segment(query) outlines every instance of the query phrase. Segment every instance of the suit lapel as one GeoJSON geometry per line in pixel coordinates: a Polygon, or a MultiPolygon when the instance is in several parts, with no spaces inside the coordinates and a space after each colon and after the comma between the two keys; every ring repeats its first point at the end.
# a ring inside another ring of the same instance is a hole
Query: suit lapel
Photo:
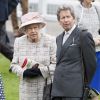
{"type": "Polygon", "coordinates": [[[62,44],[63,40],[64,32],[58,37],[57,38],[57,55],[56,53],[57,57],[57,63],[59,61],[61,53],[62,48],[62,44]]]}
{"type": "Polygon", "coordinates": [[[75,28],[68,38],[63,45],[62,47],[62,44],[64,32],[61,36],[59,36],[58,42],[58,46],[57,44],[59,51],[58,49],[57,55],[58,55],[57,59],[59,59],[57,61],[58,63],[63,56],[65,52],[69,46],[70,45],[73,43],[73,37],[74,39],[78,36],[76,35],[77,33],[77,28],[75,28]]]}

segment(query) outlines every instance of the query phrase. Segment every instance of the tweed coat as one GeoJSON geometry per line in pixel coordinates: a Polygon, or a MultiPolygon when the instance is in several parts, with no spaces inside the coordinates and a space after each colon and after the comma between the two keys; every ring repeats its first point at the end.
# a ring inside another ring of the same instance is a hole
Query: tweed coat
{"type": "Polygon", "coordinates": [[[55,64],[56,56],[55,58],[56,52],[55,54],[56,50],[55,39],[48,35],[41,34],[41,37],[39,42],[37,43],[32,43],[28,41],[27,36],[28,35],[25,35],[19,38],[16,38],[14,45],[14,53],[12,63],[11,62],[12,71],[18,75],[19,76],[20,76],[19,94],[19,100],[42,100],[43,90],[44,85],[45,81],[44,82],[45,78],[48,78],[48,83],[50,82],[48,70],[47,65],[50,69],[50,72],[52,76],[55,69],[55,64]],[[29,79],[31,78],[23,78],[23,72],[25,69],[23,68],[22,70],[21,65],[23,61],[25,57],[26,59],[26,57],[34,62],[34,65],[37,61],[40,64],[42,64],[42,66],[39,66],[40,70],[42,74],[42,76],[40,76],[33,78],[29,79]]]}
{"type": "Polygon", "coordinates": [[[96,65],[95,50],[95,45],[92,37],[91,34],[86,31],[83,32],[79,30],[80,29],[76,27],[70,35],[64,44],[62,46],[63,37],[64,33],[60,34],[57,38],[57,63],[54,75],[54,77],[52,89],[52,96],[55,97],[82,97],[83,93],[84,79],[83,80],[84,75],[82,65],[83,63],[86,68],[89,74],[87,74],[88,81],[88,85],[91,81],[92,77],[93,77],[96,65]],[[80,38],[81,36],[81,40],[80,38]]]}

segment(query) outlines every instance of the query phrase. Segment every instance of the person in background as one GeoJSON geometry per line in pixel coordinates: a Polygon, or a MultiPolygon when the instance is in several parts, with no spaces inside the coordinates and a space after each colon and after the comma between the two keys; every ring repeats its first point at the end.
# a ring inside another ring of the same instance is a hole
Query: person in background
{"type": "Polygon", "coordinates": [[[92,36],[89,32],[80,30],[76,25],[75,22],[75,15],[74,10],[72,6],[64,5],[60,7],[59,7],[57,11],[57,17],[58,21],[64,30],[56,39],[57,47],[57,51],[56,55],[57,59],[56,66],[54,74],[54,77],[52,86],[52,90],[51,94],[53,98],[53,100],[82,100],[84,92],[84,85],[85,87],[84,77],[87,76],[87,87],[88,89],[88,84],[90,83],[95,71],[96,67],[95,47],[95,44],[93,40],[92,36]],[[84,65],[86,69],[86,70],[84,69],[86,73],[86,74],[84,73],[82,64],[83,65],[84,65]]]}
{"type": "MultiPolygon", "coordinates": [[[[9,43],[9,39],[7,35],[7,33],[5,29],[5,24],[8,19],[8,17],[11,13],[13,9],[17,6],[18,2],[18,0],[0,0],[0,53],[1,53],[11,61],[13,56],[13,51],[12,51],[10,46],[9,43]]],[[[4,90],[3,89],[4,87],[3,86],[2,77],[0,73],[0,100],[5,100],[4,90]]]]}
{"type": "Polygon", "coordinates": [[[15,39],[14,48],[14,53],[13,60],[12,60],[10,68],[12,72],[17,74],[20,78],[19,91],[19,100],[42,100],[43,93],[43,89],[45,84],[45,79],[47,79],[47,83],[50,83],[50,79],[48,67],[49,67],[51,76],[53,75],[55,68],[56,56],[56,47],[55,38],[49,35],[42,33],[41,34],[41,30],[46,24],[42,16],[37,12],[30,12],[26,14],[25,14],[21,17],[21,21],[22,23],[20,27],[19,28],[24,30],[26,34],[20,37],[15,39]]]}
{"type": "MultiPolygon", "coordinates": [[[[10,51],[12,50],[8,48],[10,47],[6,45],[6,47],[4,43],[3,45],[0,41],[0,53],[1,53],[11,61],[13,57],[13,51],[10,51]]],[[[4,90],[2,78],[1,73],[0,75],[0,100],[5,100],[4,90]]]]}
{"type": "Polygon", "coordinates": [[[93,91],[92,90],[92,94],[91,97],[92,95],[92,100],[98,100],[98,95],[100,92],[100,36],[98,31],[100,28],[100,6],[96,5],[93,3],[91,3],[95,1],[93,0],[79,0],[80,2],[80,4],[76,5],[75,9],[77,22],[78,26],[82,29],[86,30],[91,33],[95,42],[96,51],[97,65],[97,69],[95,73],[94,77],[91,83],[90,82],[90,87],[91,87],[93,91]],[[96,92],[93,92],[94,91],[96,92]]]}
{"type": "Polygon", "coordinates": [[[16,8],[17,4],[18,4],[19,0],[1,0],[0,3],[0,43],[1,41],[4,45],[5,42],[5,44],[9,44],[10,41],[5,28],[5,24],[8,19],[9,14],[10,15],[14,8],[16,8]]]}
{"type": "MultiPolygon", "coordinates": [[[[18,8],[14,9],[11,15],[11,19],[14,33],[15,35],[13,36],[18,37],[19,37],[25,34],[22,34],[24,33],[18,30],[19,29],[19,25],[17,15],[17,9],[18,8]]],[[[22,15],[26,14],[27,12],[28,14],[28,0],[20,0],[20,3],[22,11],[22,15]]]]}

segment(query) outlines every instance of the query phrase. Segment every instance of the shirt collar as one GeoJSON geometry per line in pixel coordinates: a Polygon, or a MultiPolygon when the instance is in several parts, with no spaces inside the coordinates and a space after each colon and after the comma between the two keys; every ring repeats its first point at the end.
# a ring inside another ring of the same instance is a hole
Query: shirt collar
{"type": "Polygon", "coordinates": [[[65,35],[70,34],[71,34],[74,29],[75,29],[76,25],[75,23],[72,28],[68,31],[65,31],[65,35]]]}

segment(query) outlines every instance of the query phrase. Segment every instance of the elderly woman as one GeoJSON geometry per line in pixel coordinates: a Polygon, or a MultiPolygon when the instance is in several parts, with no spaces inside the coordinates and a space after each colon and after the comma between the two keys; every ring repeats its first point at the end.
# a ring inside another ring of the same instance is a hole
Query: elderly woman
{"type": "MultiPolygon", "coordinates": [[[[97,69],[93,79],[90,85],[90,87],[94,89],[98,95],[99,92],[100,94],[100,36],[98,31],[100,28],[100,6],[94,4],[91,2],[94,2],[94,0],[79,0],[80,2],[80,4],[75,7],[78,25],[80,28],[88,31],[91,33],[94,39],[95,43],[96,50],[97,64],[97,69]]],[[[94,94],[94,98],[91,100],[98,100],[97,95],[96,98],[94,94]]]]}
{"type": "Polygon", "coordinates": [[[10,69],[11,67],[12,72],[16,73],[20,78],[19,93],[19,100],[42,100],[43,92],[43,88],[45,83],[45,79],[47,79],[47,82],[50,83],[50,74],[52,77],[55,67],[55,58],[56,47],[55,38],[52,37],[48,35],[40,33],[40,31],[46,24],[43,19],[41,15],[37,12],[29,12],[21,17],[21,19],[22,23],[20,27],[21,31],[22,29],[24,30],[26,35],[23,36],[15,39],[14,48],[14,53],[13,58],[10,69]]]}

